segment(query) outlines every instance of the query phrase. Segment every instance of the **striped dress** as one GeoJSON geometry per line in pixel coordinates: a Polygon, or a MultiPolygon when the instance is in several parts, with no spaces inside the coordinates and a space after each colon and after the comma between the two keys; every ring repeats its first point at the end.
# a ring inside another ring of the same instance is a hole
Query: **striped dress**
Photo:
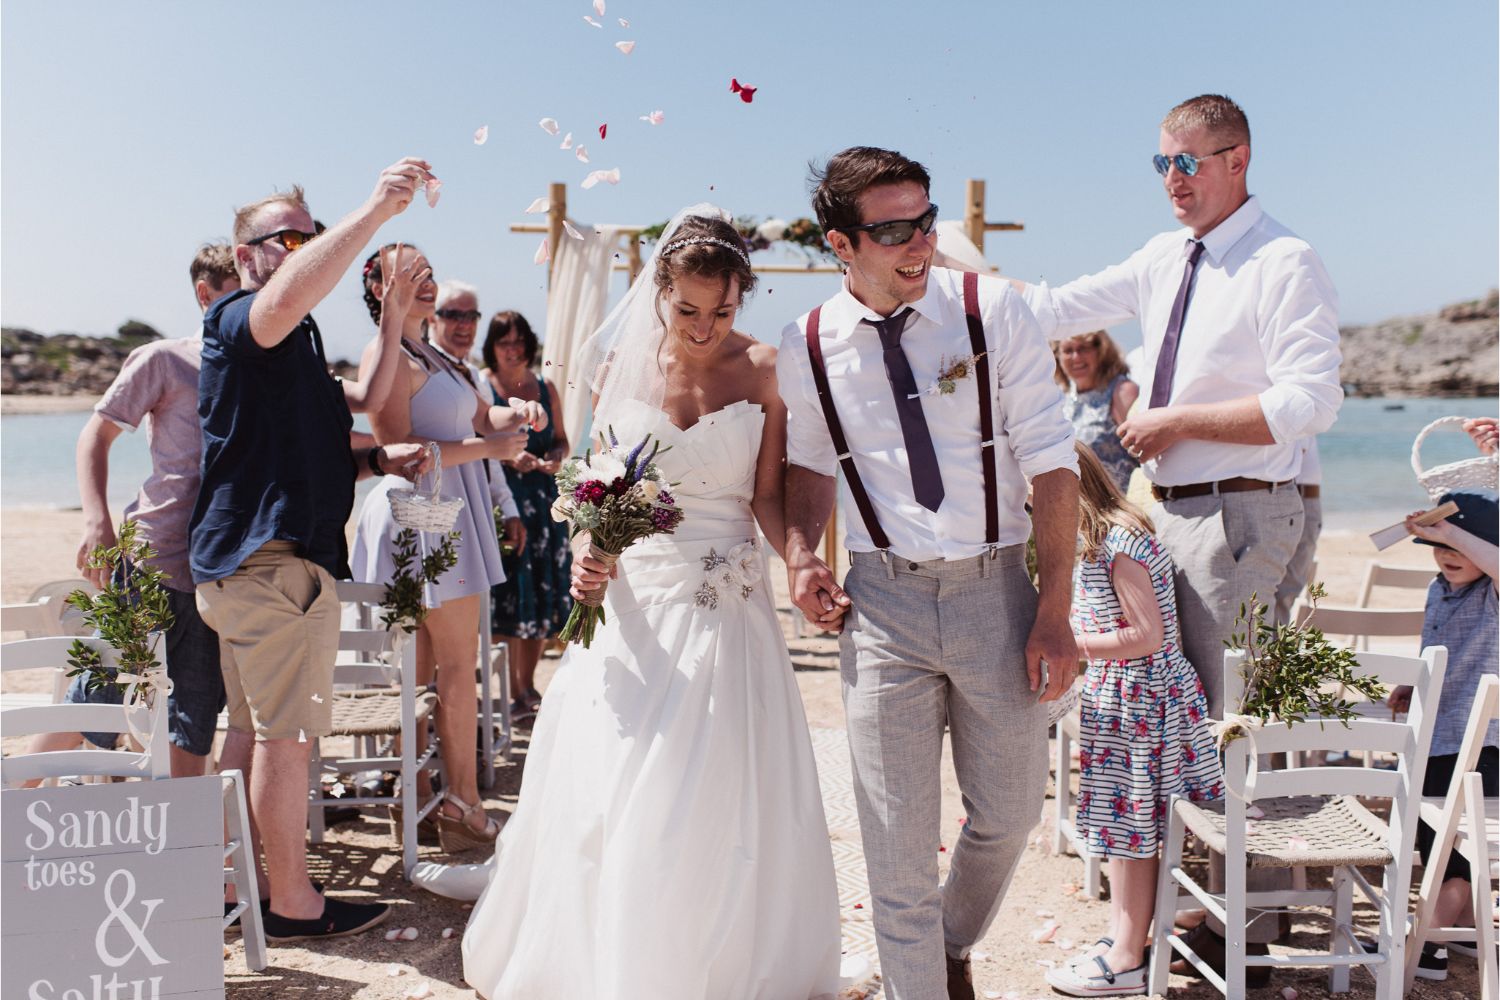
{"type": "Polygon", "coordinates": [[[1112,564],[1118,555],[1134,560],[1148,569],[1164,625],[1164,645],[1150,656],[1126,660],[1092,660],[1088,665],[1080,706],[1080,787],[1075,824],[1090,854],[1106,857],[1147,858],[1156,856],[1169,796],[1179,793],[1195,800],[1219,799],[1223,791],[1221,768],[1207,722],[1207,701],[1201,682],[1179,643],[1172,560],[1156,537],[1113,525],[1096,558],[1081,558],[1075,570],[1072,616],[1074,633],[1104,635],[1128,624],[1112,584],[1112,564]]]}

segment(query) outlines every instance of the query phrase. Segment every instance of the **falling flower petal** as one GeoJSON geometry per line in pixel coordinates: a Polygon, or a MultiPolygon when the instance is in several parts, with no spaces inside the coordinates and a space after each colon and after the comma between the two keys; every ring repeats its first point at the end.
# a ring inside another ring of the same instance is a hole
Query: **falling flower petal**
{"type": "Polygon", "coordinates": [[[587,189],[591,188],[601,181],[606,181],[611,184],[619,184],[621,176],[619,168],[613,168],[609,170],[596,170],[589,173],[581,184],[582,188],[587,189]]]}
{"type": "Polygon", "coordinates": [[[615,47],[623,54],[627,55],[631,54],[636,45],[636,41],[621,41],[615,43],[615,47]]]}
{"type": "Polygon", "coordinates": [[[328,793],[331,797],[338,798],[343,797],[346,793],[344,786],[340,783],[335,783],[328,789],[328,793]]]}
{"type": "Polygon", "coordinates": [[[474,145],[483,145],[487,141],[488,135],[488,125],[478,127],[474,134],[474,145]]]}
{"type": "Polygon", "coordinates": [[[741,99],[745,103],[752,103],[757,87],[750,87],[740,84],[737,79],[732,78],[730,90],[733,93],[739,94],[741,99]]]}
{"type": "Polygon", "coordinates": [[[607,130],[607,122],[598,126],[598,130],[601,141],[606,138],[607,130]]]}
{"type": "Polygon", "coordinates": [[[565,134],[559,148],[565,150],[572,148],[573,142],[573,137],[571,131],[565,134]]]}
{"type": "Polygon", "coordinates": [[[545,198],[536,198],[525,210],[525,214],[537,214],[547,212],[550,208],[550,201],[545,198]]]}
{"type": "Polygon", "coordinates": [[[599,17],[604,17],[606,10],[606,0],[594,0],[592,5],[595,12],[599,17]]]}
{"type": "Polygon", "coordinates": [[[619,18],[618,22],[621,28],[629,28],[630,23],[627,19],[623,18],[619,18]]]}
{"type": "Polygon", "coordinates": [[[603,25],[592,17],[588,15],[584,15],[583,20],[590,25],[596,28],[602,29],[603,25]]]}
{"type": "Polygon", "coordinates": [[[434,177],[430,177],[426,184],[426,199],[429,207],[436,207],[440,198],[443,185],[443,182],[434,177]]]}
{"type": "Polygon", "coordinates": [[[640,116],[640,120],[645,121],[654,126],[662,124],[664,117],[664,112],[661,110],[656,110],[646,115],[640,116]]]}
{"type": "Polygon", "coordinates": [[[546,262],[550,259],[550,247],[548,239],[544,238],[533,257],[534,264],[540,265],[546,262]]]}
{"type": "Polygon", "coordinates": [[[400,932],[399,937],[401,941],[413,941],[418,939],[419,935],[418,929],[414,927],[407,927],[400,932]]]}
{"type": "Polygon", "coordinates": [[[452,937],[455,932],[453,927],[446,927],[441,933],[441,937],[444,939],[448,939],[452,937]]]}
{"type": "Polygon", "coordinates": [[[559,125],[555,119],[549,117],[545,117],[539,121],[539,126],[553,136],[559,132],[559,125]]]}
{"type": "Polygon", "coordinates": [[[423,1000],[431,995],[431,989],[428,981],[424,980],[419,982],[405,991],[404,996],[408,1000],[423,1000]]]}
{"type": "Polygon", "coordinates": [[[567,235],[576,240],[583,240],[583,236],[568,220],[564,219],[562,224],[563,228],[567,235]]]}
{"type": "Polygon", "coordinates": [[[575,151],[575,156],[580,162],[589,163],[590,161],[585,147],[580,144],[575,151]]]}

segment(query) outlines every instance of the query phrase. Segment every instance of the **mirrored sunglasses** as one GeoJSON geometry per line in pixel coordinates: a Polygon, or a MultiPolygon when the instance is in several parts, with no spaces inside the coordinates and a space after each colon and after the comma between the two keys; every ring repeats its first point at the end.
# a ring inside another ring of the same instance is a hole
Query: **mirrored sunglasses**
{"type": "Polygon", "coordinates": [[[246,241],[247,245],[254,246],[262,244],[271,240],[275,240],[288,252],[296,251],[309,242],[324,231],[322,223],[315,223],[315,231],[311,233],[293,229],[283,229],[246,241]]]}
{"type": "Polygon", "coordinates": [[[1180,153],[1170,157],[1160,154],[1153,156],[1152,161],[1157,173],[1162,176],[1166,176],[1171,167],[1175,165],[1179,172],[1188,177],[1195,176],[1202,161],[1221,154],[1235,148],[1239,144],[1232,144],[1201,157],[1188,153],[1180,153]]]}
{"type": "Polygon", "coordinates": [[[866,232],[878,244],[886,246],[902,245],[910,241],[919,228],[925,235],[930,235],[934,228],[939,209],[936,204],[930,204],[929,209],[917,218],[909,220],[895,220],[845,227],[841,227],[847,232],[866,232]]]}

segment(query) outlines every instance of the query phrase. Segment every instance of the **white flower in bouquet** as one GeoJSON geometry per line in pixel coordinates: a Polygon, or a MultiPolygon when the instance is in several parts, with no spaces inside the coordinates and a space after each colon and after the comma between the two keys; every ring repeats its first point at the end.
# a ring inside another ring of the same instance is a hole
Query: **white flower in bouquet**
{"type": "Polygon", "coordinates": [[[564,522],[568,521],[572,513],[571,508],[567,501],[567,495],[565,494],[558,497],[551,506],[551,517],[556,522],[564,522]]]}
{"type": "Polygon", "coordinates": [[[768,243],[778,241],[784,237],[789,227],[785,220],[773,218],[760,224],[755,231],[755,235],[768,243]]]}
{"type": "Polygon", "coordinates": [[[578,478],[582,480],[596,479],[607,485],[626,475],[626,467],[624,461],[609,452],[601,452],[591,456],[578,478]]]}
{"type": "Polygon", "coordinates": [[[649,503],[655,503],[661,491],[661,485],[657,482],[647,479],[643,479],[639,484],[639,488],[642,499],[649,503]]]}

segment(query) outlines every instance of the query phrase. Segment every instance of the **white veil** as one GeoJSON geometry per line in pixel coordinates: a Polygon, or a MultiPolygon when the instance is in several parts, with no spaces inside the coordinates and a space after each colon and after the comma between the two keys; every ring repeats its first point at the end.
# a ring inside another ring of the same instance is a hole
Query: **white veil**
{"type": "Polygon", "coordinates": [[[609,426],[619,408],[630,400],[638,400],[655,410],[661,408],[665,392],[665,378],[660,352],[666,331],[657,308],[656,265],[663,248],[671,243],[678,229],[688,217],[714,218],[732,222],[728,212],[705,201],[677,211],[665,228],[643,268],[623,298],[609,314],[581,351],[582,370],[590,372],[590,385],[599,398],[594,410],[594,434],[609,426]]]}

